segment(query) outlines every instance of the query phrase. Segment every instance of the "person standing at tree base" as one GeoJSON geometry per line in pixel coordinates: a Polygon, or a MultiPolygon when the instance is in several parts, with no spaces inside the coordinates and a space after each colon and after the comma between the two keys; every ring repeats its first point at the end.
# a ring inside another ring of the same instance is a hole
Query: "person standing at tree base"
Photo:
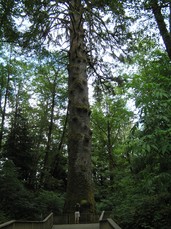
{"type": "Polygon", "coordinates": [[[80,213],[80,205],[78,202],[75,206],[75,223],[78,224],[79,223],[80,213]]]}

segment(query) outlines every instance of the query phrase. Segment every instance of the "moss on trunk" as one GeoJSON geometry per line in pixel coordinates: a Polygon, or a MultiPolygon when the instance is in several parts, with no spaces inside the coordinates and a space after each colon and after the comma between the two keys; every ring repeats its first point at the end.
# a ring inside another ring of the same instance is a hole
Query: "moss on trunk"
{"type": "Polygon", "coordinates": [[[65,212],[69,212],[74,211],[74,207],[77,202],[81,203],[86,203],[86,207],[84,206],[83,210],[87,212],[94,212],[94,198],[92,177],[91,166],[91,141],[90,118],[90,110],[88,98],[88,90],[87,75],[86,71],[87,67],[87,58],[85,50],[83,22],[81,1],[77,0],[71,0],[70,3],[70,17],[71,21],[70,32],[70,42],[69,63],[68,67],[69,77],[68,92],[69,90],[69,119],[68,123],[69,127],[68,140],[68,153],[69,157],[68,168],[68,175],[67,194],[65,206],[65,212]]]}

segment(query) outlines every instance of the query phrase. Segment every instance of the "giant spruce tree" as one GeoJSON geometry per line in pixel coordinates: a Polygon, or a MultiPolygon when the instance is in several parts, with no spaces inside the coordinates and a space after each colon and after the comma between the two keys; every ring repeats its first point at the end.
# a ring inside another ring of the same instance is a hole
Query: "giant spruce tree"
{"type": "Polygon", "coordinates": [[[95,73],[98,78],[99,82],[106,81],[105,77],[111,80],[115,80],[108,69],[104,55],[110,52],[114,57],[123,58],[125,51],[125,40],[128,44],[131,39],[130,33],[128,31],[130,25],[124,9],[125,1],[80,0],[61,0],[57,1],[53,0],[37,0],[33,1],[27,0],[1,0],[2,15],[1,18],[2,24],[1,37],[9,42],[13,42],[17,38],[18,43],[24,48],[28,49],[40,50],[44,47],[53,50],[57,50],[66,51],[68,56],[68,101],[69,105],[68,112],[69,116],[68,127],[68,153],[69,157],[68,168],[68,178],[67,195],[65,207],[65,211],[72,211],[76,202],[84,203],[86,211],[90,212],[94,212],[94,200],[92,179],[91,170],[91,140],[90,117],[90,109],[88,95],[88,75],[91,66],[91,73],[95,73]],[[8,31],[5,29],[8,23],[8,31]]]}

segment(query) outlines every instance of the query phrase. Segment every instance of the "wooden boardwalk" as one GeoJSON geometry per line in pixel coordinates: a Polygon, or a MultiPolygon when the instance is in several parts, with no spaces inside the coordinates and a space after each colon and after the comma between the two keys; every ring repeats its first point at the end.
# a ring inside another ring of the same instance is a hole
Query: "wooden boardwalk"
{"type": "Polygon", "coordinates": [[[95,223],[93,224],[69,224],[57,225],[53,225],[52,229],[99,229],[99,223],[95,223]]]}

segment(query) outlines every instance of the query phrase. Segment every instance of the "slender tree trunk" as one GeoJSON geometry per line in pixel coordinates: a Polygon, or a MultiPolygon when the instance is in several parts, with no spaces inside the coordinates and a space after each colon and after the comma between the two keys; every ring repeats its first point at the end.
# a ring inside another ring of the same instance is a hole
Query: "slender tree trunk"
{"type": "Polygon", "coordinates": [[[113,176],[114,164],[112,152],[112,148],[111,137],[111,126],[109,121],[108,119],[107,126],[107,148],[109,161],[109,165],[110,179],[111,184],[113,181],[113,176]]]}
{"type": "Polygon", "coordinates": [[[4,128],[5,119],[6,111],[7,101],[8,99],[9,89],[10,75],[8,71],[8,73],[7,82],[5,94],[4,103],[2,110],[1,124],[0,135],[0,148],[1,150],[3,136],[4,128]]]}
{"type": "Polygon", "coordinates": [[[62,147],[64,143],[66,132],[67,134],[67,130],[68,116],[68,108],[67,106],[67,110],[65,119],[63,127],[62,135],[61,136],[57,150],[57,156],[56,154],[55,157],[54,162],[51,168],[51,173],[53,176],[56,167],[58,164],[58,162],[57,161],[59,156],[58,155],[62,151],[62,147]]]}
{"type": "Polygon", "coordinates": [[[91,162],[91,136],[92,134],[90,128],[90,110],[88,98],[88,83],[86,70],[87,68],[87,58],[85,50],[84,37],[83,21],[82,14],[83,9],[81,5],[81,0],[70,0],[70,18],[71,22],[70,27],[70,40],[69,63],[68,67],[69,77],[68,87],[69,99],[69,118],[68,123],[69,127],[68,140],[68,154],[69,158],[68,167],[68,174],[67,195],[65,207],[64,211],[73,212],[75,204],[78,202],[84,205],[83,211],[88,212],[94,212],[94,199],[92,179],[91,162]]]}
{"type": "Polygon", "coordinates": [[[171,1],[169,4],[169,32],[171,35],[171,1]]]}
{"type": "Polygon", "coordinates": [[[155,19],[157,23],[159,30],[165,45],[166,49],[167,52],[170,59],[171,61],[171,36],[170,31],[167,30],[167,28],[166,24],[164,20],[164,16],[162,15],[161,8],[158,4],[158,1],[156,0],[152,0],[151,3],[152,10],[155,17],[155,19]]]}
{"type": "MultiPolygon", "coordinates": [[[[11,55],[10,53],[10,57],[9,62],[7,66],[7,79],[5,92],[4,101],[3,108],[0,104],[1,107],[0,106],[2,113],[1,122],[0,126],[1,124],[0,133],[0,148],[1,150],[3,137],[4,127],[6,112],[7,103],[9,94],[10,75],[10,71],[11,59],[11,55]]],[[[0,103],[1,103],[2,99],[2,94],[1,97],[0,103]]],[[[9,51],[11,52],[11,50],[9,51]]]]}
{"type": "Polygon", "coordinates": [[[50,121],[48,129],[47,138],[46,150],[45,151],[44,164],[41,176],[41,182],[40,182],[43,187],[48,187],[48,183],[50,174],[52,160],[52,156],[50,151],[52,139],[52,135],[54,120],[54,112],[55,104],[56,88],[56,84],[57,76],[56,76],[53,83],[53,87],[51,105],[50,117],[50,121]]]}

